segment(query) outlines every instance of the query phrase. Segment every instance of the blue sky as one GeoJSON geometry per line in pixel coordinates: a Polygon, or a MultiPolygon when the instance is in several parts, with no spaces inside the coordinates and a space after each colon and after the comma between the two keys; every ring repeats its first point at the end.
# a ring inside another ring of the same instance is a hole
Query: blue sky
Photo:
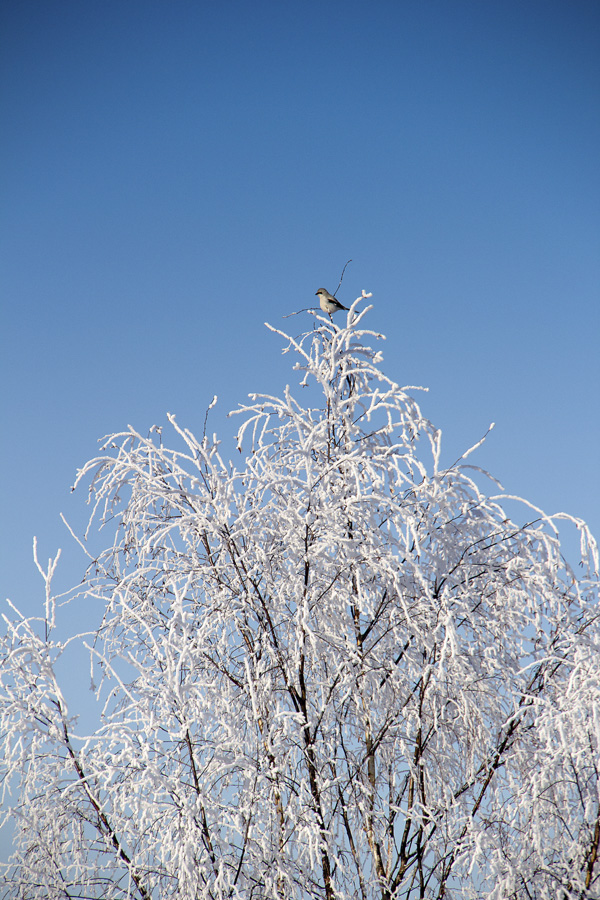
{"type": "Polygon", "coordinates": [[[492,420],[497,427],[473,461],[491,470],[511,493],[520,494],[550,512],[564,510],[586,518],[599,536],[600,336],[600,7],[597,2],[428,0],[424,2],[239,2],[29,1],[3,4],[0,13],[2,233],[2,492],[0,594],[32,613],[44,595],[31,559],[31,537],[37,533],[42,559],[65,547],[62,586],[81,580],[84,562],[58,517],[61,511],[77,526],[86,512],[84,491],[69,493],[77,468],[96,453],[98,438],[131,424],[143,432],[173,411],[181,424],[201,433],[207,403],[219,394],[210,429],[231,433],[225,414],[254,390],[276,393],[296,378],[264,320],[300,332],[306,322],[281,316],[312,304],[317,287],[335,288],[346,259],[353,258],[338,296],[347,305],[364,289],[374,293],[369,326],[386,334],[384,371],[401,384],[423,384],[431,391],[419,398],[424,412],[444,431],[446,463],[481,437],[492,420]]]}

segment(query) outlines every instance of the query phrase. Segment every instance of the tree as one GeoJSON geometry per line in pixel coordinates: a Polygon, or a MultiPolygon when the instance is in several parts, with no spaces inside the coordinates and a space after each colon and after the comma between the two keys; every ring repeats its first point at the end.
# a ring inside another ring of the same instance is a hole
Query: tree
{"type": "Polygon", "coordinates": [[[180,449],[168,449],[156,427],[146,438],[132,430],[111,437],[77,477],[89,481],[92,516],[110,534],[109,547],[91,562],[73,602],[99,603],[103,620],[91,635],[78,638],[89,647],[102,719],[92,736],[78,738],[55,674],[55,663],[67,644],[58,640],[49,564],[45,615],[39,620],[7,617],[2,656],[2,729],[5,789],[12,788],[16,851],[4,877],[5,898],[242,898],[246,900],[473,898],[593,898],[600,893],[600,645],[597,548],[583,521],[571,519],[581,535],[582,567],[578,577],[561,555],[557,520],[523,505],[531,519],[519,525],[504,510],[509,498],[486,495],[478,483],[484,476],[462,459],[446,469],[441,464],[441,437],[408,393],[380,372],[381,355],[365,342],[380,337],[366,330],[356,301],[343,328],[316,314],[314,328],[297,340],[284,335],[301,377],[304,404],[287,387],[281,398],[256,394],[240,410],[239,449],[251,442],[241,468],[222,459],[217,438],[196,438],[169,416],[180,449]]]}

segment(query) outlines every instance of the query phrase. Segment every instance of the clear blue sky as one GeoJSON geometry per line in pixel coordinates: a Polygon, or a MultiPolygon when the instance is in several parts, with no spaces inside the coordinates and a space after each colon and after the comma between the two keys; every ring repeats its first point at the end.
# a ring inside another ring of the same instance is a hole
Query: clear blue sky
{"type": "Polygon", "coordinates": [[[130,423],[143,432],[173,411],[181,424],[200,432],[212,394],[220,395],[210,428],[230,433],[224,414],[254,390],[276,393],[295,378],[264,320],[300,332],[308,318],[283,321],[281,315],[314,304],[317,287],[335,289],[345,260],[352,258],[338,297],[347,304],[364,289],[374,293],[370,326],[387,334],[384,369],[398,383],[428,385],[422,409],[446,435],[446,463],[480,438],[492,420],[498,425],[474,461],[490,469],[511,493],[523,495],[550,512],[565,510],[586,518],[600,535],[600,312],[600,4],[594,2],[498,0],[215,2],[27,0],[1,6],[2,350],[2,491],[0,592],[31,613],[43,596],[31,559],[31,537],[37,533],[43,558],[65,547],[64,586],[80,579],[84,564],[59,518],[61,510],[77,525],[85,511],[85,491],[69,494],[76,469],[97,452],[97,439],[130,423]]]}

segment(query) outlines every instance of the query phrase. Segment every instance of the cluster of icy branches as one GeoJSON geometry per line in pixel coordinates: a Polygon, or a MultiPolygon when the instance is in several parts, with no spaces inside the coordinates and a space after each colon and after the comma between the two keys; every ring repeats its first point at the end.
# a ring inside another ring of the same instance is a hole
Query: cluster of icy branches
{"type": "Polygon", "coordinates": [[[169,416],[179,449],[168,449],[158,428],[145,438],[133,429],[111,437],[77,479],[89,480],[93,517],[110,537],[106,551],[92,559],[82,588],[72,602],[101,604],[102,622],[87,643],[102,716],[95,734],[78,739],[55,676],[55,663],[65,646],[56,638],[50,589],[43,619],[7,618],[1,664],[1,712],[5,792],[16,827],[15,854],[5,874],[5,898],[235,898],[239,900],[394,900],[420,898],[591,899],[600,892],[600,642],[597,549],[583,522],[571,520],[580,531],[583,569],[577,575],[562,558],[556,520],[523,505],[528,520],[517,525],[504,511],[502,494],[485,495],[480,474],[462,459],[448,469],[441,466],[441,438],[407,391],[384,376],[356,301],[341,329],[317,315],[315,328],[297,340],[284,335],[302,376],[300,393],[255,397],[243,408],[237,446],[249,454],[240,468],[222,459],[217,439],[198,439],[169,416]]]}

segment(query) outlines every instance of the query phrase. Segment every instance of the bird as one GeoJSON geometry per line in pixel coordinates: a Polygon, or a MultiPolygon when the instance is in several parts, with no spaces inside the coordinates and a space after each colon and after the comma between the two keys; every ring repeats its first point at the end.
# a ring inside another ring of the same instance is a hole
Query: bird
{"type": "Polygon", "coordinates": [[[342,304],[324,288],[320,288],[315,295],[319,297],[321,310],[327,313],[331,316],[331,314],[339,310],[344,310],[348,311],[348,308],[342,304]]]}

